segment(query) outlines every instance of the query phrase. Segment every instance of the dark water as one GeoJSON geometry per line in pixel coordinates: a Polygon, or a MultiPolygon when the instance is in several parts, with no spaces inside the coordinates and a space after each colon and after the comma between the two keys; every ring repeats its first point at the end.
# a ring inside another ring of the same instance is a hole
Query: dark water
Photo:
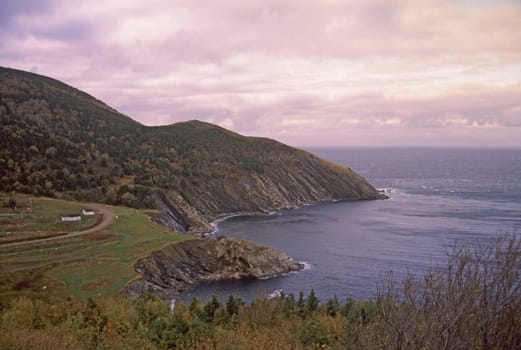
{"type": "Polygon", "coordinates": [[[402,276],[408,273],[420,273],[426,269],[444,264],[448,253],[455,242],[461,241],[473,244],[490,241],[499,234],[521,234],[521,150],[407,149],[311,149],[316,155],[351,167],[377,187],[390,189],[391,200],[379,201],[347,202],[309,206],[276,214],[230,218],[218,224],[218,234],[249,240],[279,248],[295,259],[307,262],[310,266],[309,270],[264,280],[227,282],[201,286],[184,297],[189,299],[192,295],[207,301],[213,293],[223,300],[231,294],[250,300],[257,295],[281,289],[288,293],[308,292],[312,287],[322,301],[336,295],[340,298],[370,298],[375,295],[377,281],[380,275],[391,270],[395,275],[402,276]]]}

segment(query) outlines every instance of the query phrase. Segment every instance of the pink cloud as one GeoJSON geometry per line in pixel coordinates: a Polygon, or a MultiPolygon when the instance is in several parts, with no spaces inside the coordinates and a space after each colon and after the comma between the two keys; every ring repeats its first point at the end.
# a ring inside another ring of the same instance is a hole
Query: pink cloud
{"type": "Polygon", "coordinates": [[[24,1],[10,2],[0,12],[0,64],[52,76],[87,91],[128,115],[146,124],[161,124],[196,118],[228,126],[239,132],[278,138],[293,144],[374,144],[437,144],[521,146],[520,132],[521,68],[521,5],[514,1],[479,1],[464,3],[417,0],[367,1],[255,1],[240,2],[229,0],[207,2],[150,0],[145,3],[121,1],[102,2],[92,1],[39,1],[35,7],[24,1]]]}

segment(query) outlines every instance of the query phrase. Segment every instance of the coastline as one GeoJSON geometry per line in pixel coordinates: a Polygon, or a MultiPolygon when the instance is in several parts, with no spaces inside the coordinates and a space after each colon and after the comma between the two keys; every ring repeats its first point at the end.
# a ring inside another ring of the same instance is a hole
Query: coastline
{"type": "MultiPolygon", "coordinates": [[[[213,229],[206,232],[198,233],[203,237],[207,238],[213,236],[217,234],[219,230],[218,224],[230,218],[237,217],[272,215],[276,215],[288,211],[296,210],[303,207],[346,202],[364,201],[366,200],[354,199],[330,199],[332,200],[327,200],[311,202],[308,202],[290,207],[285,207],[269,211],[247,212],[243,212],[227,213],[219,215],[213,221],[209,222],[209,226],[213,229]]],[[[382,198],[376,200],[386,200],[392,198],[386,194],[391,194],[391,189],[386,188],[384,193],[377,190],[382,194],[382,198]]],[[[368,200],[373,200],[371,199],[365,199],[368,200]]]]}
{"type": "MultiPolygon", "coordinates": [[[[160,296],[169,298],[176,295],[180,295],[189,292],[201,284],[229,280],[268,279],[311,269],[312,263],[305,261],[296,261],[287,256],[284,252],[275,247],[264,247],[271,250],[267,259],[271,263],[259,265],[272,271],[267,273],[236,272],[229,276],[229,271],[223,274],[215,274],[206,268],[202,270],[207,271],[197,276],[192,275],[192,271],[186,271],[177,276],[162,275],[166,268],[161,268],[157,265],[158,261],[144,264],[157,266],[150,269],[143,265],[137,266],[146,259],[156,260],[158,254],[163,254],[165,250],[154,252],[137,263],[135,267],[136,271],[141,274],[141,278],[127,285],[124,294],[131,296],[140,295],[146,287],[151,287],[160,296]],[[287,260],[292,262],[293,268],[279,268],[287,263],[280,260],[274,262],[271,258],[281,253],[287,260]]],[[[304,207],[333,204],[344,202],[353,202],[360,201],[360,199],[328,199],[319,201],[307,202],[292,206],[284,207],[268,211],[223,213],[219,215],[212,221],[208,223],[209,230],[205,232],[192,232],[192,236],[203,238],[202,241],[212,241],[216,242],[234,239],[218,235],[220,223],[230,218],[244,216],[277,215],[304,207]]],[[[167,263],[171,266],[167,270],[199,264],[201,249],[192,247],[180,254],[183,258],[179,265],[167,263]]],[[[220,263],[225,269],[236,268],[235,264],[246,256],[251,256],[251,250],[242,250],[246,254],[236,256],[232,260],[220,263]]],[[[254,250],[263,247],[249,240],[243,240],[245,244],[255,246],[254,250]]],[[[176,250],[180,247],[182,242],[171,244],[167,249],[176,250]]],[[[389,199],[383,193],[378,199],[389,199]]],[[[196,272],[199,266],[192,266],[196,272]]],[[[250,268],[256,269],[253,263],[250,268]]]]}
{"type": "Polygon", "coordinates": [[[324,204],[328,204],[345,201],[350,201],[348,200],[325,200],[323,201],[309,202],[289,207],[285,207],[277,209],[270,211],[246,212],[239,212],[222,214],[208,224],[213,228],[213,230],[202,234],[205,237],[212,235],[218,232],[218,224],[230,218],[236,217],[249,216],[276,215],[275,214],[298,209],[302,207],[312,206],[317,205],[324,204]]]}

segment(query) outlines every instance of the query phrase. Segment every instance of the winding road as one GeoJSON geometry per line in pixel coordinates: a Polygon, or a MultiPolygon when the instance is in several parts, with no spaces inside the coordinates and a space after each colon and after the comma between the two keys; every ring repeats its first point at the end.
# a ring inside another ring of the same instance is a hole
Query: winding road
{"type": "Polygon", "coordinates": [[[100,222],[94,226],[84,230],[71,232],[63,235],[25,241],[14,242],[5,244],[0,244],[0,249],[3,248],[13,247],[45,242],[80,236],[100,231],[108,227],[114,223],[116,219],[115,213],[107,207],[103,205],[96,203],[86,203],[85,206],[93,209],[97,213],[102,215],[102,218],[100,222]]]}

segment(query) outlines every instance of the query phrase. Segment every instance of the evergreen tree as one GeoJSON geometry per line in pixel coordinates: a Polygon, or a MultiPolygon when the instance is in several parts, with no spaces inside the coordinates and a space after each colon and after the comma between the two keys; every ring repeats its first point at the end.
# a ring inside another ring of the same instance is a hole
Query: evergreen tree
{"type": "Polygon", "coordinates": [[[314,313],[317,309],[319,304],[319,301],[315,294],[314,290],[312,288],[307,299],[306,308],[310,314],[314,313]]]}
{"type": "Polygon", "coordinates": [[[346,300],[346,302],[343,307],[342,307],[340,312],[343,317],[348,317],[349,314],[354,304],[354,300],[352,298],[348,297],[346,300]]]}
{"type": "Polygon", "coordinates": [[[211,301],[207,303],[206,304],[203,309],[204,321],[208,323],[212,322],[214,318],[216,310],[220,307],[220,304],[215,295],[213,295],[211,301]]]}
{"type": "Polygon", "coordinates": [[[297,311],[299,316],[303,318],[305,313],[305,304],[306,304],[303,291],[300,291],[299,293],[299,297],[297,303],[297,311]]]}
{"type": "Polygon", "coordinates": [[[12,208],[10,209],[16,210],[17,206],[17,204],[16,200],[12,197],[10,197],[7,202],[7,207],[12,208]]]}
{"type": "Polygon", "coordinates": [[[339,303],[335,293],[335,295],[334,298],[330,299],[329,300],[326,306],[327,313],[329,316],[336,317],[339,307],[339,303]]]}
{"type": "Polygon", "coordinates": [[[284,300],[284,313],[286,317],[288,317],[292,315],[295,309],[295,298],[293,293],[290,293],[284,300]]]}
{"type": "Polygon", "coordinates": [[[239,300],[234,299],[233,295],[230,295],[227,301],[226,306],[226,311],[229,316],[235,315],[238,313],[238,309],[239,305],[238,304],[239,300]]]}

